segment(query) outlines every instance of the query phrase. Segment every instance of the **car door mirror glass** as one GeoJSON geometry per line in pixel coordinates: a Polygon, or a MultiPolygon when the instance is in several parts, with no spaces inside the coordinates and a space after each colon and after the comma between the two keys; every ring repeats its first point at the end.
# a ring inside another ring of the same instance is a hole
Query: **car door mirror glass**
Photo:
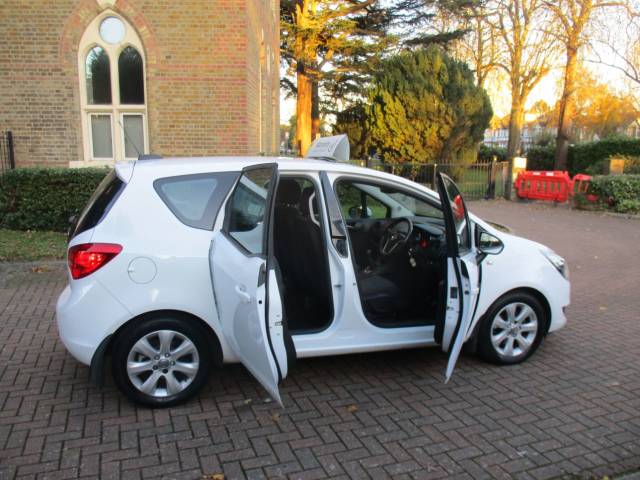
{"type": "Polygon", "coordinates": [[[503,250],[504,246],[501,240],[497,237],[483,230],[479,231],[477,246],[479,251],[486,254],[498,254],[503,250]]]}
{"type": "Polygon", "coordinates": [[[363,215],[363,211],[362,206],[351,206],[348,211],[350,219],[370,218],[373,216],[373,212],[371,208],[367,207],[366,206],[365,215],[363,215]]]}

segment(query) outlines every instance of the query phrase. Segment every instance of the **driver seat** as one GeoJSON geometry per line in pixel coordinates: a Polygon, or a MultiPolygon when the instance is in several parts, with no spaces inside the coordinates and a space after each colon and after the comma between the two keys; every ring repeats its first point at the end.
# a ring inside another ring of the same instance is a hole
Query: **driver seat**
{"type": "Polygon", "coordinates": [[[377,273],[361,273],[358,276],[358,285],[363,307],[365,314],[368,318],[387,318],[394,317],[399,313],[407,309],[409,305],[406,300],[406,296],[402,294],[400,288],[391,280],[377,273]]]}

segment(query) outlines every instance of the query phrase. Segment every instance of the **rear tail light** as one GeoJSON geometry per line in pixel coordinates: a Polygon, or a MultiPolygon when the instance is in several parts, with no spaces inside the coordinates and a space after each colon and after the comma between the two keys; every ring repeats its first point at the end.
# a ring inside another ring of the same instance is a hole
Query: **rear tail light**
{"type": "Polygon", "coordinates": [[[68,265],[73,279],[79,279],[87,276],[101,268],[122,251],[122,246],[117,244],[97,243],[86,243],[73,246],[68,250],[68,265]]]}

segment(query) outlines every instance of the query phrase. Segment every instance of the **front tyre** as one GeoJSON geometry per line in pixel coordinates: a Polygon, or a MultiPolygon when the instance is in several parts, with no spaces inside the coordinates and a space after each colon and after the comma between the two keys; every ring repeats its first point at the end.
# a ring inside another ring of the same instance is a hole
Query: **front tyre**
{"type": "Polygon", "coordinates": [[[478,352],[481,357],[493,363],[505,365],[516,364],[522,362],[532,355],[541,343],[548,321],[544,308],[534,296],[523,292],[514,292],[501,298],[492,305],[485,316],[480,327],[478,342],[478,352]]]}
{"type": "Polygon", "coordinates": [[[211,363],[211,345],[207,345],[207,337],[199,325],[187,319],[166,317],[147,319],[136,323],[127,328],[117,337],[112,356],[112,369],[115,381],[119,389],[134,402],[154,407],[167,407],[182,403],[197,393],[206,382],[211,363]]]}

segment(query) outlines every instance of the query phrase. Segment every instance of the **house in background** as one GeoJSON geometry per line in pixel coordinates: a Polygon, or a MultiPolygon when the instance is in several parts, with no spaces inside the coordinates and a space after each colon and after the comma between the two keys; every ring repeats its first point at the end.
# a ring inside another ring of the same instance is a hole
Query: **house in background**
{"type": "Polygon", "coordinates": [[[625,131],[626,135],[632,138],[635,138],[640,139],[640,118],[635,120],[629,125],[628,125],[625,131]]]}
{"type": "MultiPolygon", "coordinates": [[[[555,136],[557,131],[555,128],[550,128],[542,125],[532,124],[528,124],[523,127],[521,134],[521,149],[526,152],[531,146],[535,144],[536,140],[544,136],[555,136]]],[[[509,128],[498,128],[494,129],[485,129],[483,143],[488,146],[507,148],[509,128]]]]}
{"type": "Polygon", "coordinates": [[[273,0],[30,0],[3,0],[0,5],[0,97],[0,129],[13,132],[16,166],[90,166],[137,158],[139,153],[156,153],[167,156],[276,154],[279,146],[279,0],[273,0]]]}

